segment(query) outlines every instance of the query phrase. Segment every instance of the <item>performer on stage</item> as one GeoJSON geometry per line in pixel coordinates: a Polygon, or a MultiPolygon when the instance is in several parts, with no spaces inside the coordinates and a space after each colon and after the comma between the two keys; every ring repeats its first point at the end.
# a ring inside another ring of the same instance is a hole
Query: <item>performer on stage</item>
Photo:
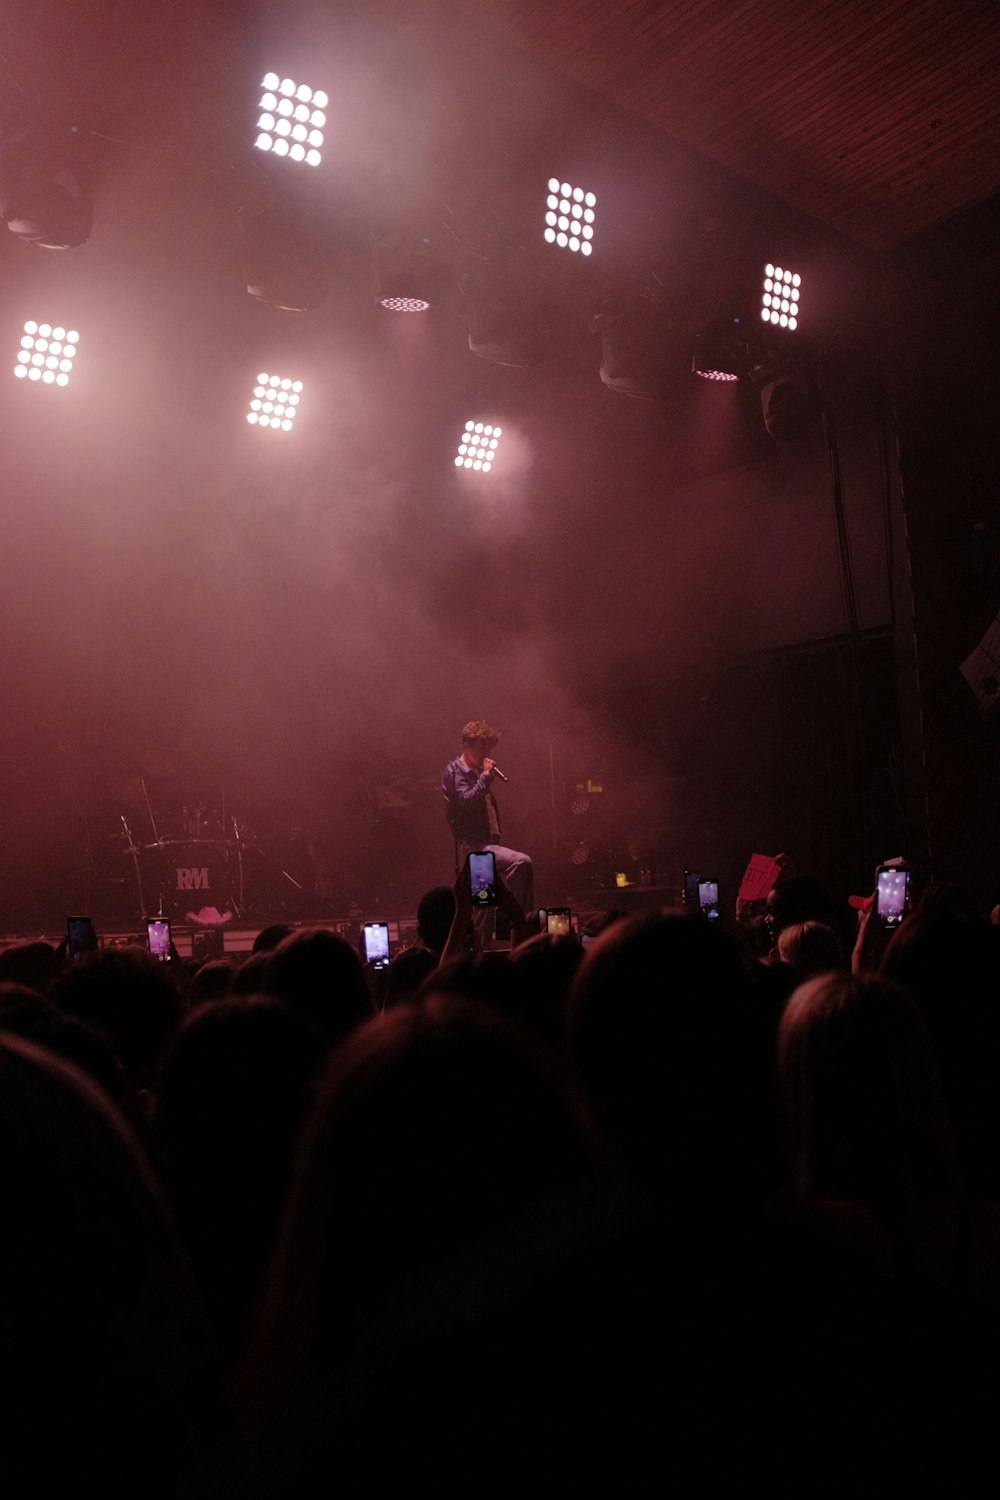
{"type": "Polygon", "coordinates": [[[486,720],[475,720],[466,724],[462,732],[462,754],[448,764],[443,773],[442,786],[446,804],[446,815],[455,839],[456,863],[461,863],[470,851],[489,850],[493,852],[498,873],[527,916],[534,904],[533,866],[529,855],[505,846],[501,841],[501,827],[493,785],[497,777],[506,780],[491,757],[500,735],[486,720]]]}

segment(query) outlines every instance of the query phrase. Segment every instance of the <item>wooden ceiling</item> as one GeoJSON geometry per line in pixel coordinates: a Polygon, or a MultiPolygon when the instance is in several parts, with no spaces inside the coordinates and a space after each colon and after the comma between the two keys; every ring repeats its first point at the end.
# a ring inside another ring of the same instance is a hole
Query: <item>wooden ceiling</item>
{"type": "Polygon", "coordinates": [[[732,0],[456,0],[460,9],[565,74],[872,251],[888,251],[1000,192],[1000,0],[732,0]]]}

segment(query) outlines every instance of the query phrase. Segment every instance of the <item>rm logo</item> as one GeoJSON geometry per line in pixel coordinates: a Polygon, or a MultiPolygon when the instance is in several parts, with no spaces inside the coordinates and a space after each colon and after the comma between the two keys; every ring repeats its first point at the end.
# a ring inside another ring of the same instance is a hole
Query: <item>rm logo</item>
{"type": "Polygon", "coordinates": [[[176,868],[177,890],[183,890],[208,889],[209,885],[208,874],[208,867],[194,868],[176,868]]]}

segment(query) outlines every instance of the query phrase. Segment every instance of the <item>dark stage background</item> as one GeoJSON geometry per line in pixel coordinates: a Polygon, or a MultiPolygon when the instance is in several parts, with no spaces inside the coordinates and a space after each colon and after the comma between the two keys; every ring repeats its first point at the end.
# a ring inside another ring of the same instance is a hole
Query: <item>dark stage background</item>
{"type": "Polygon", "coordinates": [[[436,780],[467,718],[484,715],[500,726],[507,837],[537,855],[543,900],[602,884],[616,867],[668,885],[686,865],[716,868],[731,892],[749,853],[786,851],[841,892],[866,887],[873,865],[908,837],[896,695],[901,526],[886,362],[882,269],[872,257],[453,17],[446,5],[295,7],[94,4],[41,1],[11,20],[3,49],[13,78],[78,132],[96,170],[94,234],[72,253],[0,242],[0,334],[10,368],[27,317],[80,329],[79,365],[65,391],[3,378],[3,902],[5,930],[61,919],[68,908],[128,901],[118,819],[151,843],[144,782],[161,837],[181,838],[184,807],[225,808],[256,835],[260,908],[288,899],[275,866],[302,874],[310,909],[404,910],[452,869],[436,780]],[[720,313],[767,258],[782,258],[803,273],[802,345],[826,363],[829,420],[779,448],[766,435],[755,390],[682,378],[687,323],[720,313]],[[318,311],[293,315],[250,300],[242,282],[237,212],[270,196],[321,230],[333,288],[318,311]],[[472,355],[459,278],[504,241],[548,310],[549,353],[534,369],[509,369],[472,355]],[[663,401],[631,401],[603,387],[590,315],[652,290],[676,374],[663,401]],[[326,88],[331,97],[323,165],[311,174],[250,152],[256,81],[270,67],[326,88]],[[423,316],[387,315],[370,297],[371,242],[415,224],[448,262],[441,299],[423,316]],[[600,207],[593,265],[539,252],[537,220],[550,173],[593,187],[600,207]],[[256,371],[268,369],[306,383],[296,431],[272,437],[243,420],[256,371]],[[504,426],[499,462],[490,476],[455,473],[455,443],[469,417],[504,426]],[[836,528],[830,441],[841,472],[845,528],[836,528]],[[331,883],[317,898],[309,844],[324,855],[331,883]]]}

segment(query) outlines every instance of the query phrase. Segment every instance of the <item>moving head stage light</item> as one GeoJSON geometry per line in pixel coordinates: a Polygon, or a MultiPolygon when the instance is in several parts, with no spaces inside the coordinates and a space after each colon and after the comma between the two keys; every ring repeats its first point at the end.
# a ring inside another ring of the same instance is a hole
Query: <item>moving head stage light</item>
{"type": "Polygon", "coordinates": [[[27,121],[23,115],[7,111],[0,119],[0,217],[9,231],[25,242],[53,249],[65,249],[80,246],[90,237],[93,213],[92,189],[78,139],[61,127],[27,121]]]}

